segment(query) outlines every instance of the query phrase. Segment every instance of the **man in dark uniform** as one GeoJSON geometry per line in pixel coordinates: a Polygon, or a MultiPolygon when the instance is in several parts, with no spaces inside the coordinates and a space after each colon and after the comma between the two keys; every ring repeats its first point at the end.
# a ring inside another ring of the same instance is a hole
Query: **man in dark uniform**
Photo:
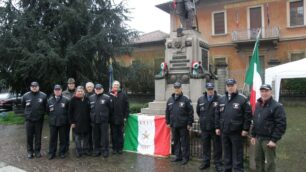
{"type": "Polygon", "coordinates": [[[252,115],[250,106],[248,101],[246,97],[242,94],[238,93],[236,80],[232,79],[227,79],[226,84],[227,93],[221,99],[219,103],[219,113],[217,113],[216,124],[216,134],[219,135],[222,133],[222,138],[224,157],[224,172],[231,172],[232,170],[236,172],[243,172],[243,137],[246,137],[248,133],[250,127],[252,115]]]}
{"type": "Polygon", "coordinates": [[[66,140],[66,128],[68,124],[68,112],[69,102],[67,98],[63,96],[62,95],[62,90],[61,86],[57,84],[57,85],[54,86],[54,94],[48,101],[47,105],[47,109],[49,116],[50,137],[49,150],[49,157],[48,157],[50,160],[54,158],[56,154],[58,141],[57,143],[58,137],[59,137],[60,144],[59,153],[61,158],[65,158],[66,140]]]}
{"type": "Polygon", "coordinates": [[[26,122],[25,121],[26,126],[27,142],[27,150],[28,154],[27,157],[32,160],[34,152],[36,158],[40,158],[41,156],[40,149],[41,151],[41,139],[42,131],[44,116],[46,109],[47,98],[46,94],[40,91],[39,90],[39,84],[36,82],[32,82],[30,88],[31,91],[24,94],[22,98],[22,105],[24,108],[24,114],[26,122]],[[35,149],[33,149],[33,141],[35,137],[35,149]]]}
{"type": "Polygon", "coordinates": [[[118,81],[114,81],[112,87],[112,89],[110,93],[111,103],[113,108],[111,114],[111,118],[110,122],[111,126],[111,134],[112,140],[113,154],[122,154],[123,144],[123,131],[124,123],[128,117],[129,113],[129,104],[128,99],[125,93],[123,93],[120,89],[120,84],[118,81]]]}
{"type": "Polygon", "coordinates": [[[276,170],[275,164],[276,154],[276,143],[280,140],[286,129],[286,115],[283,106],[272,98],[272,88],[269,84],[265,84],[260,87],[260,93],[261,97],[257,101],[253,118],[253,126],[251,134],[252,138],[251,137],[251,142],[255,147],[255,152],[256,172],[275,172],[276,170]]]}
{"type": "MultiPolygon", "coordinates": [[[[75,80],[74,78],[69,78],[67,82],[67,88],[66,90],[62,92],[62,95],[67,98],[68,98],[69,102],[73,96],[75,92],[76,85],[75,80]]],[[[69,151],[70,139],[70,123],[68,122],[66,129],[66,148],[65,152],[68,152],[69,151]]]]}
{"type": "Polygon", "coordinates": [[[191,104],[191,100],[185,96],[183,95],[181,86],[182,86],[180,82],[176,82],[175,84],[174,82],[174,92],[170,98],[168,99],[166,107],[166,120],[167,126],[172,128],[172,134],[174,142],[174,153],[176,157],[176,158],[171,161],[174,162],[182,161],[181,164],[184,165],[188,163],[190,154],[190,149],[189,130],[191,130],[194,119],[193,112],[194,114],[193,108],[191,104]]]}
{"type": "Polygon", "coordinates": [[[90,116],[91,118],[92,132],[94,147],[94,156],[100,156],[101,152],[102,152],[103,157],[105,157],[105,158],[109,156],[109,121],[111,109],[110,99],[110,95],[104,94],[104,90],[102,85],[100,84],[96,84],[95,87],[95,94],[89,97],[90,105],[91,109],[90,116]]]}
{"type": "Polygon", "coordinates": [[[214,89],[214,83],[206,83],[206,89],[207,91],[198,99],[197,106],[197,113],[199,117],[201,132],[202,141],[203,147],[203,161],[199,169],[202,170],[206,169],[210,167],[211,149],[211,141],[213,141],[213,147],[214,151],[213,154],[215,166],[217,172],[221,172],[222,162],[222,148],[221,137],[215,134],[215,117],[217,112],[218,106],[221,96],[217,94],[217,93],[214,89]]]}

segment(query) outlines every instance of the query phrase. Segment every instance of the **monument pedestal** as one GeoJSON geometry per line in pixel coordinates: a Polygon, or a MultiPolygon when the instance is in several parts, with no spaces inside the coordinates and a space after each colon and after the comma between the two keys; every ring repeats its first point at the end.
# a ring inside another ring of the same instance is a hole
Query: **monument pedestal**
{"type": "Polygon", "coordinates": [[[165,76],[158,76],[158,79],[155,80],[155,100],[149,103],[149,107],[141,109],[141,113],[151,115],[165,115],[166,103],[167,101],[174,91],[173,88],[173,84],[178,81],[182,83],[183,94],[191,99],[194,109],[196,108],[197,99],[201,96],[204,91],[205,79],[199,74],[204,74],[204,70],[208,71],[209,64],[208,57],[208,46],[207,41],[204,41],[199,32],[194,30],[185,30],[181,32],[172,32],[169,39],[168,37],[165,44],[166,48],[165,53],[165,63],[167,67],[167,71],[165,76]],[[203,66],[202,71],[194,70],[194,64],[198,63],[200,67],[203,66]]]}

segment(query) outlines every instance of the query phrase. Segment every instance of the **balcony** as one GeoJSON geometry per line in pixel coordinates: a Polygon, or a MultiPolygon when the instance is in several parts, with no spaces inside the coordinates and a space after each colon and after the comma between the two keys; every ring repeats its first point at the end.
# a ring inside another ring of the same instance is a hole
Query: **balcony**
{"type": "MultiPolygon", "coordinates": [[[[254,43],[259,32],[260,28],[256,29],[250,29],[240,30],[236,30],[232,32],[232,41],[235,45],[236,44],[237,51],[241,51],[239,50],[243,47],[253,46],[254,43]]],[[[270,27],[262,28],[262,33],[261,31],[260,39],[261,45],[266,46],[271,46],[275,48],[277,48],[277,46],[279,39],[280,35],[280,31],[278,27],[274,26],[276,27],[270,27]]]]}

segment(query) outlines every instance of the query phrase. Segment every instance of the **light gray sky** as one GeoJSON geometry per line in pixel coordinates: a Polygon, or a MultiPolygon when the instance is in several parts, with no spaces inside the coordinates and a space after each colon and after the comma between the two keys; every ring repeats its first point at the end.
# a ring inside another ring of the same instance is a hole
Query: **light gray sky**
{"type": "MultiPolygon", "coordinates": [[[[114,0],[115,4],[123,1],[127,8],[130,9],[130,15],[131,21],[126,22],[131,28],[139,31],[145,33],[151,32],[156,30],[160,30],[164,32],[169,33],[170,29],[170,15],[167,13],[155,7],[155,5],[171,1],[172,0],[114,0]]],[[[4,5],[2,4],[2,0],[0,0],[0,5],[4,5]]]]}
{"type": "Polygon", "coordinates": [[[127,8],[130,9],[131,15],[130,13],[131,21],[127,22],[128,25],[132,28],[142,32],[145,33],[151,32],[156,30],[160,30],[166,33],[169,33],[170,29],[170,15],[167,13],[155,7],[155,5],[171,1],[172,0],[113,0],[117,3],[123,1],[127,8]]]}

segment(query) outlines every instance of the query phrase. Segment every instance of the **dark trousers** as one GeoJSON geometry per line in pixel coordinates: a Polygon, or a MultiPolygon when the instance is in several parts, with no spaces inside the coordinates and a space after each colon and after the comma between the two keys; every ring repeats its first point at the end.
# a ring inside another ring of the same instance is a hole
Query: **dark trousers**
{"type": "Polygon", "coordinates": [[[49,150],[49,154],[51,155],[55,155],[57,150],[58,137],[59,139],[59,145],[60,145],[59,149],[59,153],[61,154],[65,154],[66,150],[66,144],[67,146],[66,139],[66,134],[67,128],[66,124],[65,126],[50,126],[50,135],[49,150]]]}
{"type": "Polygon", "coordinates": [[[92,131],[93,140],[94,150],[95,153],[108,152],[109,148],[109,124],[107,123],[103,123],[99,124],[93,124],[92,131]]]}
{"type": "Polygon", "coordinates": [[[91,151],[93,151],[93,138],[92,127],[90,124],[89,128],[89,132],[88,135],[89,133],[89,138],[88,143],[90,152],[91,151]]]}
{"type": "Polygon", "coordinates": [[[172,134],[174,142],[174,154],[175,154],[177,159],[184,159],[189,160],[190,152],[190,143],[189,132],[187,129],[187,125],[186,127],[172,128],[172,134]]]}
{"type": "Polygon", "coordinates": [[[66,143],[65,141],[66,145],[65,148],[65,152],[68,152],[69,151],[70,141],[70,128],[71,128],[70,124],[67,124],[66,129],[66,134],[65,135],[66,139],[66,143]]]}
{"type": "Polygon", "coordinates": [[[111,130],[112,146],[114,151],[122,151],[123,147],[123,126],[125,125],[121,124],[111,124],[111,130]]]}
{"type": "Polygon", "coordinates": [[[202,131],[201,136],[202,140],[203,152],[203,163],[206,164],[210,164],[211,154],[211,142],[213,142],[213,157],[215,166],[221,166],[222,164],[222,146],[221,137],[216,135],[214,131],[202,131]]]}
{"type": "Polygon", "coordinates": [[[34,153],[35,150],[35,153],[39,153],[41,149],[41,140],[43,124],[43,120],[35,121],[31,121],[27,120],[26,122],[26,126],[27,144],[27,152],[30,153],[34,153]],[[35,139],[35,148],[33,148],[33,142],[35,139]]]}
{"type": "Polygon", "coordinates": [[[236,132],[238,133],[224,134],[222,135],[222,139],[224,154],[224,172],[231,172],[232,170],[235,172],[242,172],[244,171],[243,166],[243,137],[242,137],[240,132],[236,132]]]}
{"type": "Polygon", "coordinates": [[[89,133],[78,133],[74,132],[74,138],[76,147],[76,151],[79,153],[81,153],[88,152],[89,150],[89,143],[88,145],[89,137],[89,133]]]}

